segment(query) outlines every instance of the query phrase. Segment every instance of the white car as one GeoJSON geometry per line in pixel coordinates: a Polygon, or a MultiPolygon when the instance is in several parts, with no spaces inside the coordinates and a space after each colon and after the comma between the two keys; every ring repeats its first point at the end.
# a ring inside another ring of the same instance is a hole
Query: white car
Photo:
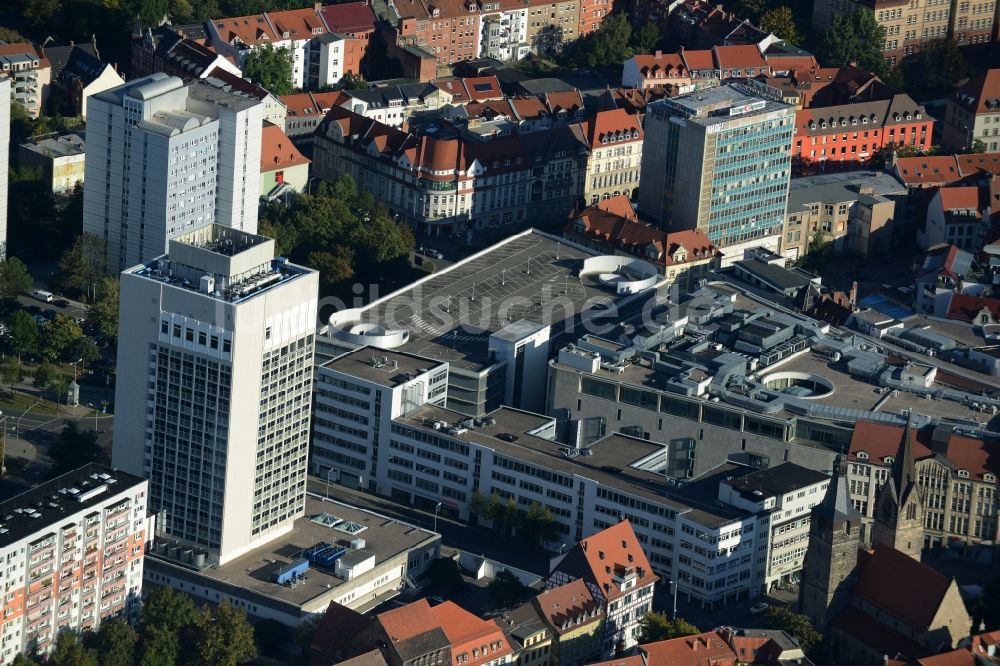
{"type": "Polygon", "coordinates": [[[749,609],[750,614],[755,615],[761,614],[765,612],[769,609],[769,604],[765,602],[759,602],[752,605],[749,609]]]}

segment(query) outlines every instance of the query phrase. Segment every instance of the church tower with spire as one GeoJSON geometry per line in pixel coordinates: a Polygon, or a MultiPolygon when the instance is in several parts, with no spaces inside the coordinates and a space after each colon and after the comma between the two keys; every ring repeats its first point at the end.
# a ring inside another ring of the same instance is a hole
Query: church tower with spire
{"type": "Polygon", "coordinates": [[[809,539],[803,564],[799,603],[800,610],[821,633],[825,633],[830,619],[846,606],[851,577],[857,564],[860,541],[861,515],[852,505],[848,492],[845,465],[842,458],[838,458],[823,501],[811,510],[809,539]]]}
{"type": "Polygon", "coordinates": [[[874,504],[872,535],[872,545],[888,545],[920,562],[924,541],[924,510],[922,489],[918,485],[912,446],[913,429],[908,421],[888,478],[879,490],[874,504]]]}

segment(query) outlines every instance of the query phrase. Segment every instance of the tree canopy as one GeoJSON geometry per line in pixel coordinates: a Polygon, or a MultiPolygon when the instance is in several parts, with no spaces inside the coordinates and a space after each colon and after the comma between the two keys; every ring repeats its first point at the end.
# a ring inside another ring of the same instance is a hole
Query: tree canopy
{"type": "Polygon", "coordinates": [[[23,261],[14,256],[10,256],[0,261],[0,299],[7,300],[13,299],[21,293],[29,290],[33,285],[32,279],[23,261]]]}
{"type": "Polygon", "coordinates": [[[119,308],[120,284],[117,278],[108,276],[101,279],[97,285],[95,301],[91,304],[87,311],[88,317],[97,327],[101,334],[110,339],[117,337],[119,329],[119,308]]]}
{"type": "Polygon", "coordinates": [[[81,233],[74,241],[71,246],[63,255],[59,262],[59,281],[66,288],[78,291],[90,302],[94,301],[99,281],[108,275],[108,269],[106,255],[107,246],[105,240],[96,235],[88,233],[81,233]]]}
{"type": "Polygon", "coordinates": [[[799,44],[801,40],[796,24],[794,15],[790,7],[784,5],[780,5],[766,11],[760,18],[759,23],[759,27],[766,32],[772,33],[778,37],[792,44],[799,44]]]}
{"type": "Polygon", "coordinates": [[[841,67],[855,63],[861,68],[874,73],[883,78],[888,74],[889,68],[883,54],[886,32],[884,26],[878,24],[871,11],[861,10],[835,16],[831,25],[823,35],[820,51],[820,60],[826,67],[841,67]]]}
{"type": "Polygon", "coordinates": [[[296,262],[313,267],[321,272],[321,283],[325,291],[329,292],[346,286],[348,279],[371,282],[388,275],[406,265],[414,244],[413,235],[407,226],[394,222],[382,206],[368,193],[359,192],[352,178],[345,175],[332,184],[321,183],[314,194],[299,195],[290,206],[281,205],[265,210],[259,226],[259,233],[275,238],[278,251],[296,262]]]}
{"type": "Polygon", "coordinates": [[[639,621],[639,627],[640,633],[637,641],[642,644],[682,637],[699,633],[699,629],[682,618],[670,619],[664,614],[652,612],[647,612],[639,621]]]}
{"type": "Polygon", "coordinates": [[[807,616],[793,612],[787,608],[779,606],[771,606],[764,617],[771,628],[785,631],[795,637],[804,652],[808,653],[822,640],[822,636],[813,626],[807,616]]]}
{"type": "Polygon", "coordinates": [[[23,310],[19,310],[14,313],[12,320],[10,337],[12,350],[19,360],[22,355],[30,355],[36,353],[38,348],[38,326],[33,317],[23,310]]]}
{"type": "Polygon", "coordinates": [[[245,612],[232,606],[227,599],[215,607],[204,605],[196,620],[193,629],[195,664],[202,666],[232,666],[252,660],[256,655],[253,628],[248,624],[245,612]]]}
{"type": "Polygon", "coordinates": [[[576,47],[575,59],[578,65],[591,67],[611,63],[621,63],[631,57],[634,53],[632,42],[632,28],[630,20],[627,14],[620,12],[612,14],[604,19],[597,30],[591,34],[578,40],[576,47]]]}
{"type": "Polygon", "coordinates": [[[244,75],[252,81],[260,85],[274,95],[278,96],[290,94],[294,89],[292,77],[292,55],[289,49],[282,47],[274,48],[270,43],[263,47],[254,49],[247,55],[243,68],[244,75]]]}
{"type": "Polygon", "coordinates": [[[53,461],[52,472],[52,477],[74,470],[87,463],[94,462],[108,463],[107,454],[99,445],[97,431],[82,428],[78,420],[68,420],[63,428],[54,444],[49,448],[49,456],[53,461]]]}
{"type": "Polygon", "coordinates": [[[488,589],[491,599],[496,607],[503,608],[511,606],[525,599],[530,593],[530,589],[523,585],[517,577],[509,571],[503,570],[495,575],[493,580],[488,585],[488,589]]]}

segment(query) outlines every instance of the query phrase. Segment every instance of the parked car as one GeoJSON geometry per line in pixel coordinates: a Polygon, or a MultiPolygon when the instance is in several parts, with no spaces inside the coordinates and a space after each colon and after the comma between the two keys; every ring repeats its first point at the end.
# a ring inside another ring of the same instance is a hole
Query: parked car
{"type": "Polygon", "coordinates": [[[444,257],[443,253],[435,249],[422,246],[418,247],[418,252],[425,255],[435,259],[443,259],[444,257]]]}
{"type": "Polygon", "coordinates": [[[759,602],[750,606],[749,610],[750,614],[755,615],[761,614],[767,611],[770,607],[767,602],[759,602]]]}

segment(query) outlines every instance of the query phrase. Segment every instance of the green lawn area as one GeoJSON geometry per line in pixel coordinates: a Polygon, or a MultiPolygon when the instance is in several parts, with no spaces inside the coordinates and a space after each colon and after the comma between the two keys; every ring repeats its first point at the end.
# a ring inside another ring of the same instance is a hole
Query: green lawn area
{"type": "Polygon", "coordinates": [[[49,399],[40,400],[31,396],[18,393],[11,394],[6,389],[0,392],[0,411],[7,415],[19,414],[30,408],[32,413],[57,415],[58,411],[49,399]]]}

